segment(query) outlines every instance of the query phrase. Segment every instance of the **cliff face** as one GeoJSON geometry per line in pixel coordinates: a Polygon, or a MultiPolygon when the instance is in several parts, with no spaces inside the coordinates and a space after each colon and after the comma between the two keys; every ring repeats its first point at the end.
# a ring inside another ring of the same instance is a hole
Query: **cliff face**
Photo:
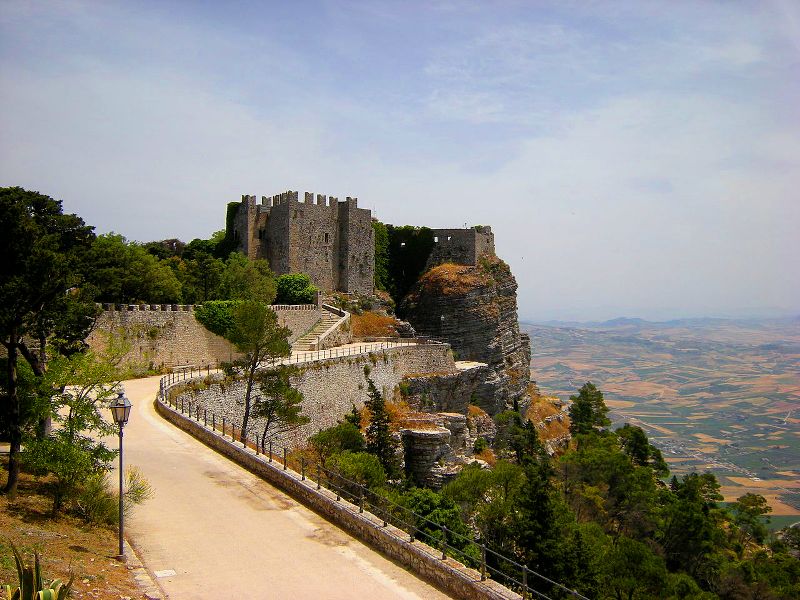
{"type": "Polygon", "coordinates": [[[496,256],[483,256],[477,266],[446,264],[435,267],[423,275],[402,302],[400,310],[419,334],[444,340],[450,343],[457,359],[486,363],[489,368],[484,382],[475,389],[475,403],[492,415],[514,405],[517,401],[526,404],[530,363],[530,339],[519,331],[516,296],[517,284],[507,265],[496,256]]]}

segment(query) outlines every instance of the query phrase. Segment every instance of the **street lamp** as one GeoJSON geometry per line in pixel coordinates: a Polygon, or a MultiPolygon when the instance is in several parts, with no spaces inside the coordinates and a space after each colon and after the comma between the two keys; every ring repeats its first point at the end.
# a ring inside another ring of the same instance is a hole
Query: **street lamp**
{"type": "Polygon", "coordinates": [[[132,404],[121,389],[118,393],[118,397],[111,401],[109,406],[114,422],[119,426],[119,556],[120,560],[124,558],[123,537],[123,428],[127,422],[131,411],[132,404]]]}

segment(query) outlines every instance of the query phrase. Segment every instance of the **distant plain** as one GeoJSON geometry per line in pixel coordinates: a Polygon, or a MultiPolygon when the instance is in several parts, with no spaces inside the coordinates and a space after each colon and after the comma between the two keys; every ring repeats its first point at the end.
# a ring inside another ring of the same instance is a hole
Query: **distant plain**
{"type": "Polygon", "coordinates": [[[750,491],[765,496],[772,507],[773,527],[800,521],[800,318],[773,320],[731,320],[711,319],[681,320],[657,323],[633,319],[619,319],[602,323],[573,324],[553,323],[539,324],[521,323],[532,339],[532,376],[545,394],[567,399],[586,381],[593,381],[604,393],[615,427],[627,422],[642,427],[654,443],[661,448],[673,474],[680,476],[691,471],[711,471],[718,477],[725,500],[730,502],[750,491]]]}

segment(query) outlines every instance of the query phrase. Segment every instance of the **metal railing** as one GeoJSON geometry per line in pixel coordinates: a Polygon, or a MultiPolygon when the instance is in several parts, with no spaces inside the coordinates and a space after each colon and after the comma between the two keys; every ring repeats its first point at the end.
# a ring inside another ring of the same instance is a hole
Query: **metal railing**
{"type": "Polygon", "coordinates": [[[491,579],[519,593],[525,598],[555,599],[545,593],[558,594],[558,598],[571,598],[590,600],[578,592],[549,578],[468,536],[454,531],[441,524],[415,512],[366,487],[363,483],[352,480],[314,460],[310,460],[303,454],[291,453],[287,447],[280,447],[276,458],[272,439],[262,444],[259,436],[249,437],[246,431],[244,437],[237,423],[211,413],[197,401],[179,399],[169,393],[169,388],[176,384],[192,380],[192,373],[211,375],[212,370],[208,367],[202,369],[190,369],[186,371],[170,374],[161,378],[157,399],[211,431],[220,433],[223,438],[231,437],[231,444],[254,450],[257,457],[269,463],[277,463],[283,471],[292,470],[303,481],[309,479],[316,483],[316,490],[324,488],[335,495],[336,502],[346,500],[359,512],[371,515],[384,527],[391,525],[406,534],[411,542],[418,540],[441,552],[441,559],[454,558],[467,567],[478,570],[480,581],[491,579]]]}

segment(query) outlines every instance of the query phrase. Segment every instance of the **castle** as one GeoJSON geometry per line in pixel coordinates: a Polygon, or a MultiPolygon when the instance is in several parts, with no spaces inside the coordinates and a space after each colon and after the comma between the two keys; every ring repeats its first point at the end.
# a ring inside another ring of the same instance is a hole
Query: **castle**
{"type": "MultiPolygon", "coordinates": [[[[370,210],[357,207],[357,198],[348,197],[343,202],[334,197],[306,192],[302,201],[297,191],[288,191],[274,196],[262,196],[260,205],[254,195],[243,195],[229,224],[238,249],[250,258],[266,259],[275,274],[302,273],[309,275],[313,283],[323,290],[372,295],[374,288],[375,258],[375,237],[370,210]]],[[[481,254],[494,254],[494,239],[490,226],[479,226],[468,229],[433,229],[433,247],[428,259],[428,268],[446,262],[470,265],[476,265],[481,254]]]]}

